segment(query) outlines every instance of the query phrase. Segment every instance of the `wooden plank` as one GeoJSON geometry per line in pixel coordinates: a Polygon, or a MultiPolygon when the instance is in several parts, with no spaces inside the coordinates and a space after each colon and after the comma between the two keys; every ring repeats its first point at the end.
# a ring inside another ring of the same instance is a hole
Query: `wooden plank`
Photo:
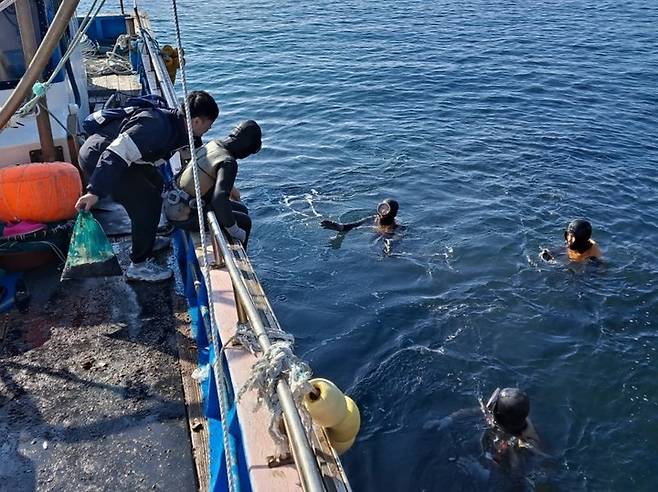
{"type": "Polygon", "coordinates": [[[89,82],[89,90],[92,94],[99,92],[110,92],[119,91],[129,93],[138,93],[141,87],[137,75],[124,75],[110,74],[108,75],[90,77],[89,82]]]}
{"type": "Polygon", "coordinates": [[[181,305],[176,311],[176,321],[177,341],[181,376],[188,418],[188,427],[192,445],[192,449],[199,489],[202,492],[208,491],[210,482],[209,437],[207,422],[203,413],[203,400],[199,385],[191,376],[197,365],[197,352],[196,345],[191,335],[189,317],[181,305]]]}

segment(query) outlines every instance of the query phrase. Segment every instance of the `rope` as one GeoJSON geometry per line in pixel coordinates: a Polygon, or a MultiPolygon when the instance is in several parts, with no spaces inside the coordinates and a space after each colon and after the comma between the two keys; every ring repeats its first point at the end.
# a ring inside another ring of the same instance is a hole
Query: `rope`
{"type": "Polygon", "coordinates": [[[1,2],[0,3],[0,12],[12,5],[17,0],[5,0],[1,2]]]}
{"type": "MultiPolygon", "coordinates": [[[[249,324],[243,323],[237,323],[236,332],[231,339],[231,343],[234,341],[250,352],[254,356],[262,352],[260,344],[249,324]]],[[[294,336],[278,328],[274,328],[270,326],[266,326],[266,332],[270,341],[274,342],[279,341],[285,342],[291,345],[294,343],[294,336]]]]}
{"type": "MultiPolygon", "coordinates": [[[[277,382],[287,374],[288,383],[296,405],[298,409],[305,409],[303,402],[304,396],[314,389],[309,382],[311,374],[310,366],[293,354],[290,343],[285,341],[279,341],[273,343],[257,360],[252,367],[250,376],[238,393],[237,400],[240,401],[243,395],[250,390],[256,390],[257,398],[256,411],[265,402],[273,417],[270,423],[269,432],[277,447],[277,452],[281,454],[289,453],[288,438],[280,431],[279,424],[283,416],[281,405],[276,392],[277,382]]],[[[307,411],[299,411],[307,435],[311,435],[312,427],[311,418],[307,411]]]]}
{"type": "Polygon", "coordinates": [[[37,113],[42,110],[46,111],[55,121],[66,133],[68,135],[75,139],[80,135],[75,135],[69,131],[69,129],[63,124],[59,118],[55,115],[46,107],[40,102],[38,102],[37,109],[37,113]]]}
{"type": "MultiPolygon", "coordinates": [[[[219,385],[218,389],[225,458],[226,462],[229,491],[233,492],[237,490],[237,478],[234,474],[233,454],[230,448],[228,421],[228,406],[225,375],[222,360],[224,349],[223,345],[219,351],[217,349],[220,345],[217,334],[214,307],[212,300],[212,286],[210,276],[210,263],[208,255],[203,207],[197,207],[197,211],[205,274],[203,275],[206,283],[206,289],[209,299],[209,308],[212,342],[215,349],[215,359],[213,363],[217,372],[216,380],[219,385]]],[[[180,58],[181,82],[183,93],[183,100],[191,159],[196,197],[202,197],[198,172],[192,127],[191,115],[189,105],[184,53],[182,43],[177,4],[176,0],[172,0],[171,3],[174,21],[177,46],[180,58]]]]}
{"type": "Polygon", "coordinates": [[[88,76],[121,75],[131,75],[135,73],[128,58],[117,53],[117,48],[125,49],[120,45],[125,44],[129,50],[130,35],[123,34],[118,37],[112,50],[103,55],[99,54],[99,49],[96,43],[84,36],[80,44],[85,62],[88,76]]]}

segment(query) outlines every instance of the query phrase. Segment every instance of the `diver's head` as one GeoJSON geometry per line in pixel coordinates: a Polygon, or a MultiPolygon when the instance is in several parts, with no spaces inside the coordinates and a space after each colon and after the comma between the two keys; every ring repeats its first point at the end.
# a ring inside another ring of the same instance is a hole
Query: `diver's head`
{"type": "Polygon", "coordinates": [[[591,224],[586,219],[576,219],[569,223],[564,233],[564,237],[568,248],[576,251],[582,253],[591,247],[590,238],[591,238],[592,230],[591,224]]]}
{"type": "Polygon", "coordinates": [[[381,202],[377,207],[377,214],[379,219],[379,223],[385,225],[392,225],[399,209],[399,205],[397,201],[393,199],[389,198],[381,202]]]}
{"type": "Polygon", "coordinates": [[[254,120],[248,120],[242,122],[235,127],[224,141],[225,146],[236,159],[242,159],[256,153],[261,149],[262,141],[262,132],[260,127],[254,120]]]}
{"type": "Polygon", "coordinates": [[[529,399],[526,393],[517,388],[504,388],[497,393],[493,402],[491,402],[491,409],[496,422],[502,429],[513,435],[520,435],[527,427],[527,419],[530,408],[529,399]]]}

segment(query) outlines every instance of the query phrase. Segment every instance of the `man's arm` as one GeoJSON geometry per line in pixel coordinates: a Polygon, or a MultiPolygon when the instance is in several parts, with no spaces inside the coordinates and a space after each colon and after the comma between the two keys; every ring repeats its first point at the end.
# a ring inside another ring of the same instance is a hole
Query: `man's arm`
{"type": "Polygon", "coordinates": [[[374,216],[370,216],[372,217],[367,217],[361,220],[356,222],[348,223],[343,224],[328,220],[323,220],[320,224],[323,228],[342,232],[346,232],[358,227],[364,224],[373,220],[374,216]]]}
{"type": "Polygon", "coordinates": [[[233,189],[238,167],[236,161],[231,159],[223,163],[219,169],[217,175],[211,203],[213,209],[220,223],[229,233],[235,239],[244,242],[246,238],[246,232],[239,228],[234,218],[232,208],[230,204],[230,196],[233,189]]]}

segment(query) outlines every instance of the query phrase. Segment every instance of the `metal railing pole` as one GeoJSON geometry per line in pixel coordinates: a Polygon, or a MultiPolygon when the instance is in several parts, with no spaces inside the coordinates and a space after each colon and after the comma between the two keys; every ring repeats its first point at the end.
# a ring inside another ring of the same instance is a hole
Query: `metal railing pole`
{"type": "Polygon", "coordinates": [[[59,41],[67,27],[70,20],[73,15],[80,0],[64,0],[60,5],[49,27],[38,48],[21,79],[4,103],[0,110],[0,130],[2,130],[22,104],[25,98],[31,93],[33,85],[42,73],[59,41]]]}
{"type": "Polygon", "coordinates": [[[239,297],[238,293],[237,293],[234,288],[234,295],[236,303],[236,309],[238,317],[238,323],[242,324],[246,324],[248,321],[248,317],[242,302],[239,297]]]}
{"type": "MultiPolygon", "coordinates": [[[[283,380],[279,380],[277,384],[277,393],[286,422],[292,451],[298,468],[304,489],[310,492],[321,492],[325,490],[315,454],[310,444],[293,398],[292,393],[287,383],[283,380]]],[[[212,235],[216,237],[216,243],[220,249],[232,281],[234,290],[249,318],[252,328],[263,351],[267,350],[271,345],[268,335],[242,276],[235,262],[234,258],[224,237],[214,213],[210,211],[207,216],[212,235]]]]}
{"type": "Polygon", "coordinates": [[[225,261],[218,244],[215,235],[211,233],[211,238],[213,249],[213,255],[215,263],[213,266],[217,268],[221,268],[225,265],[225,261]]]}
{"type": "MultiPolygon", "coordinates": [[[[31,3],[29,0],[17,0],[15,4],[16,15],[19,28],[25,62],[27,68],[32,61],[38,48],[38,42],[33,22],[31,3]]],[[[55,161],[55,148],[50,120],[50,116],[47,111],[47,98],[45,95],[41,103],[46,109],[36,108],[39,110],[36,116],[36,120],[41,150],[41,160],[45,162],[50,162],[55,161]]],[[[42,79],[40,74],[38,80],[42,79]]]]}

